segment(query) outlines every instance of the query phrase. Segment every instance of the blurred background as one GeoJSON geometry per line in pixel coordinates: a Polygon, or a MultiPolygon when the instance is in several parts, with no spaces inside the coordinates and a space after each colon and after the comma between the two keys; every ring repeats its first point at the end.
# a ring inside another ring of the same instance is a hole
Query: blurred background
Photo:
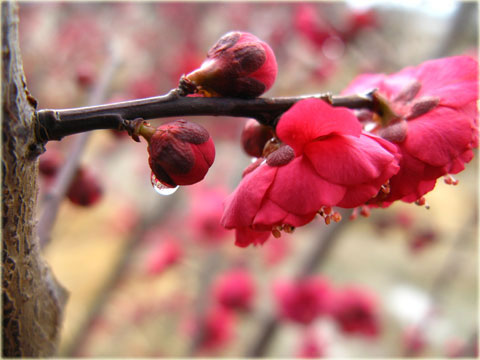
{"type": "MultiPolygon", "coordinates": [[[[240,133],[247,119],[220,117],[191,117],[210,131],[216,145],[217,159],[202,183],[182,188],[168,196],[161,196],[152,189],[145,141],[137,143],[117,131],[103,130],[90,134],[81,149],[80,172],[61,204],[44,253],[58,280],[69,291],[59,355],[98,357],[183,357],[206,356],[233,357],[456,357],[472,354],[477,347],[478,305],[478,164],[477,157],[457,177],[459,184],[452,187],[439,178],[436,188],[426,196],[430,209],[400,202],[387,209],[377,209],[350,222],[348,212],[338,224],[325,225],[321,218],[289,235],[271,239],[262,247],[236,248],[233,233],[219,227],[223,199],[234,190],[250,160],[240,147],[240,133]],[[299,284],[298,275],[327,282],[335,306],[345,303],[348,319],[359,327],[347,328],[342,317],[319,313],[308,325],[289,319],[284,309],[306,300],[292,300],[288,290],[278,291],[278,283],[299,284]],[[224,296],[242,299],[240,306],[229,305],[224,296]],[[228,276],[234,271],[243,273],[240,277],[228,276]],[[358,291],[349,296],[351,287],[358,291]]],[[[264,96],[290,96],[329,91],[337,95],[357,74],[367,72],[393,72],[428,59],[463,54],[478,56],[478,11],[476,2],[434,1],[353,1],[345,2],[162,2],[20,3],[21,48],[28,87],[42,108],[67,108],[160,95],[177,86],[180,76],[199,67],[209,47],[223,34],[232,30],[249,31],[270,44],[276,55],[279,71],[275,86],[264,96]]],[[[79,135],[48,144],[43,163],[57,169],[71,158],[79,135]]],[[[40,181],[38,216],[48,210],[57,170],[44,172],[40,181]]],[[[169,119],[152,120],[156,126],[169,119]]]]}

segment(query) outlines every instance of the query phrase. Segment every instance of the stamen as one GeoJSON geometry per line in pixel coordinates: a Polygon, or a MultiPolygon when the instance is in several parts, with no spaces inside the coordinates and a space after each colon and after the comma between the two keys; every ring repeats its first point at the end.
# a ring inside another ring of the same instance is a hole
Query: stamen
{"type": "Polygon", "coordinates": [[[272,235],[276,238],[280,238],[281,236],[281,234],[282,226],[278,225],[272,228],[272,235]]]}
{"type": "Polygon", "coordinates": [[[283,226],[283,230],[285,233],[289,233],[290,234],[294,232],[295,228],[294,226],[288,224],[284,224],[283,226]]]}
{"type": "Polygon", "coordinates": [[[422,197],[416,200],[415,203],[416,205],[421,206],[425,205],[426,201],[426,200],[422,195],[422,197]]]}
{"type": "Polygon", "coordinates": [[[458,185],[459,181],[449,174],[445,176],[444,177],[444,182],[449,185],[454,185],[454,186],[458,185]]]}
{"type": "Polygon", "coordinates": [[[358,216],[358,207],[354,208],[352,213],[349,218],[351,220],[355,220],[358,216]]]}
{"type": "Polygon", "coordinates": [[[430,207],[428,203],[427,203],[425,198],[423,196],[416,201],[415,202],[416,205],[421,206],[425,206],[425,209],[430,209],[430,207]]]}
{"type": "Polygon", "coordinates": [[[389,194],[391,190],[389,180],[387,180],[387,182],[381,186],[380,191],[384,194],[389,194]]]}
{"type": "Polygon", "coordinates": [[[332,217],[333,221],[337,222],[337,223],[342,220],[342,217],[340,213],[336,212],[334,212],[331,217],[332,217]]]}
{"type": "Polygon", "coordinates": [[[368,206],[362,205],[361,207],[360,214],[364,217],[369,217],[371,213],[370,208],[368,206]]]}
{"type": "Polygon", "coordinates": [[[317,212],[320,216],[324,218],[325,224],[329,225],[330,224],[332,220],[336,222],[338,222],[342,219],[341,214],[335,211],[332,212],[332,207],[330,206],[322,206],[322,208],[317,212]]]}

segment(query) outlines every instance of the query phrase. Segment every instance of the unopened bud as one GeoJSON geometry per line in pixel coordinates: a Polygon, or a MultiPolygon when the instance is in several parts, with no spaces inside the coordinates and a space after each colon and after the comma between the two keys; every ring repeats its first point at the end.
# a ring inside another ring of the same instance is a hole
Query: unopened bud
{"type": "Polygon", "coordinates": [[[193,83],[198,90],[209,96],[221,96],[247,98],[257,97],[272,87],[277,74],[277,63],[273,52],[269,45],[249,33],[234,31],[226,34],[218,40],[216,44],[208,51],[207,56],[200,68],[186,75],[187,81],[193,83]]]}
{"type": "Polygon", "coordinates": [[[255,157],[262,157],[264,147],[268,140],[274,136],[272,129],[269,127],[261,124],[254,119],[249,119],[246,123],[243,129],[241,136],[241,140],[242,146],[245,152],[249,155],[255,157]]]}
{"type": "Polygon", "coordinates": [[[156,178],[164,184],[171,187],[175,187],[178,185],[190,185],[201,181],[205,176],[208,170],[213,163],[215,156],[215,149],[214,144],[207,130],[200,125],[182,120],[177,120],[172,122],[162,125],[155,129],[149,127],[143,126],[139,133],[145,137],[149,143],[148,149],[149,157],[149,164],[156,178]]]}

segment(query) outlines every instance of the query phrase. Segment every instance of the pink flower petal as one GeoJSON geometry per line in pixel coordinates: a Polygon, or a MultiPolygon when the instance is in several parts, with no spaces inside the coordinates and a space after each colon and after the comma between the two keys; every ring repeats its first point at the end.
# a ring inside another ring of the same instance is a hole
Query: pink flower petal
{"type": "Polygon", "coordinates": [[[324,141],[312,142],[305,147],[305,154],[314,166],[315,170],[321,177],[330,182],[337,184],[344,184],[349,185],[366,183],[378,178],[389,164],[394,163],[394,155],[382,147],[378,142],[367,136],[363,135],[359,137],[345,136],[336,136],[324,141]]]}
{"type": "Polygon", "coordinates": [[[265,199],[253,222],[253,226],[256,227],[263,225],[276,225],[287,224],[296,227],[302,226],[306,224],[312,220],[316,214],[316,210],[310,214],[301,216],[293,214],[287,211],[269,199],[265,199]]]}
{"type": "Polygon", "coordinates": [[[433,166],[445,166],[462,153],[472,147],[472,139],[476,130],[471,120],[452,109],[444,107],[440,107],[424,115],[409,122],[408,125],[407,137],[404,143],[405,148],[410,154],[423,161],[433,166]]]}
{"type": "Polygon", "coordinates": [[[401,199],[402,201],[411,202],[415,201],[434,188],[437,178],[445,174],[442,168],[434,167],[429,166],[421,161],[411,156],[403,150],[400,162],[400,169],[398,173],[390,178],[390,185],[391,191],[385,201],[389,202],[401,199]]]}
{"type": "Polygon", "coordinates": [[[441,98],[441,104],[451,106],[461,106],[478,99],[478,64],[476,60],[468,56],[455,56],[446,58],[427,61],[417,67],[416,77],[421,81],[422,87],[418,96],[436,96],[441,98]]]}
{"type": "Polygon", "coordinates": [[[302,156],[296,158],[286,166],[278,168],[277,175],[273,184],[268,193],[268,197],[277,204],[284,209],[288,209],[288,212],[298,215],[308,215],[319,210],[321,206],[334,206],[338,201],[342,199],[345,193],[345,188],[339,185],[333,184],[321,178],[317,175],[308,159],[302,156]]]}
{"type": "Polygon", "coordinates": [[[351,110],[344,108],[335,108],[323,101],[318,99],[306,99],[300,101],[291,107],[280,119],[276,128],[277,136],[284,142],[289,145],[294,149],[297,156],[301,154],[304,146],[309,142],[321,137],[337,134],[347,134],[357,136],[361,133],[361,126],[351,110]]]}
{"type": "Polygon", "coordinates": [[[225,202],[225,210],[221,222],[223,226],[227,228],[246,227],[250,226],[260,207],[263,199],[274,178],[278,168],[268,166],[264,164],[245,176],[239,185],[233,193],[229,195],[225,202]]]}
{"type": "Polygon", "coordinates": [[[267,241],[271,234],[271,232],[267,231],[256,231],[251,229],[247,227],[238,227],[235,232],[235,245],[243,248],[248,246],[252,244],[255,245],[261,245],[267,241]]]}

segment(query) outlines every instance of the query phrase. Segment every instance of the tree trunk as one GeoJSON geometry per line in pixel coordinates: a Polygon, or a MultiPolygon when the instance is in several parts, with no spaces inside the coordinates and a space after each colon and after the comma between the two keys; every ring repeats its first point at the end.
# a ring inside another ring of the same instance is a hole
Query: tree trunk
{"type": "Polygon", "coordinates": [[[16,4],[9,2],[2,2],[2,154],[2,298],[3,302],[2,343],[3,356],[37,357],[54,355],[57,347],[62,319],[62,311],[66,298],[66,291],[57,283],[40,254],[35,228],[35,212],[37,197],[37,157],[43,146],[37,142],[35,134],[35,99],[30,96],[26,87],[18,41],[18,17],[16,4]]]}

